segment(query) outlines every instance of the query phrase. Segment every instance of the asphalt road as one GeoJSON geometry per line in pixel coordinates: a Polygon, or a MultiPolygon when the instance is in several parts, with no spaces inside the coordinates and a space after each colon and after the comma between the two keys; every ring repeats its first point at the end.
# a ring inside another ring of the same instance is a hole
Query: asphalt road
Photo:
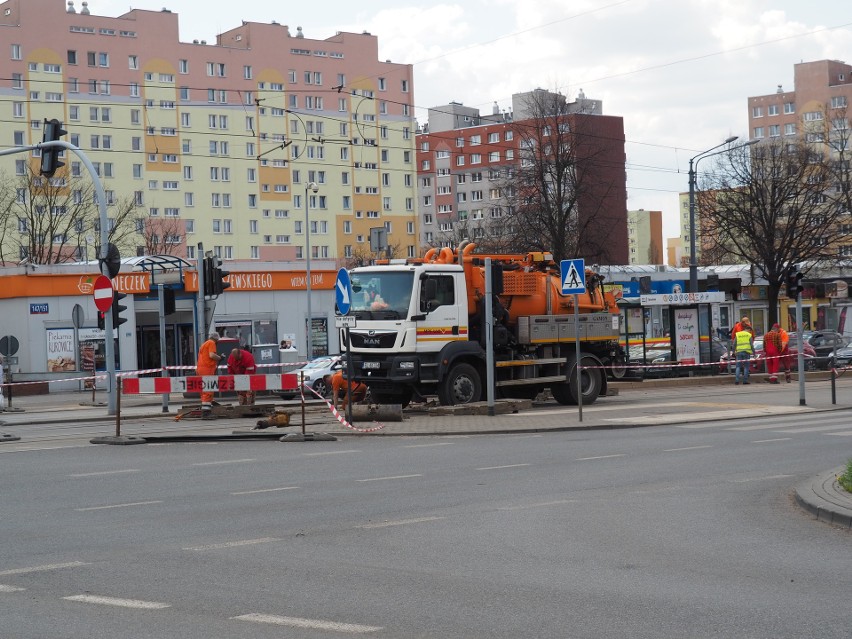
{"type": "Polygon", "coordinates": [[[753,638],[848,637],[852,558],[850,533],[814,520],[792,502],[792,488],[804,478],[847,461],[850,443],[836,431],[849,420],[844,413],[820,413],[625,430],[457,437],[365,438],[296,445],[260,442],[75,447],[11,452],[0,456],[0,540],[0,635],[17,638],[319,638],[357,636],[402,639],[425,638],[753,638]]]}

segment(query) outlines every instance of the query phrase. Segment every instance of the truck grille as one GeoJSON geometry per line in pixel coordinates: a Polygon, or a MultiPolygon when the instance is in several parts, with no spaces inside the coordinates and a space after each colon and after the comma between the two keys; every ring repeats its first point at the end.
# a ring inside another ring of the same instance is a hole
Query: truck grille
{"type": "Polygon", "coordinates": [[[372,348],[389,349],[394,347],[397,333],[395,332],[380,332],[376,331],[374,334],[366,333],[360,333],[352,331],[351,336],[352,346],[358,348],[372,348]]]}

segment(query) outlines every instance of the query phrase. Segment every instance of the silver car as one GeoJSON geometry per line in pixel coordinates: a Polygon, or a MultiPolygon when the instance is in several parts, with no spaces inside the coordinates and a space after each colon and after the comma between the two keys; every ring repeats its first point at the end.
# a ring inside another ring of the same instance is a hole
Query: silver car
{"type": "MultiPolygon", "coordinates": [[[[339,354],[334,356],[323,356],[315,359],[301,367],[290,372],[295,374],[298,380],[303,375],[304,383],[308,385],[321,395],[326,396],[331,390],[326,383],[324,378],[328,375],[333,374],[342,368],[345,362],[345,358],[339,354]]],[[[298,389],[294,391],[281,391],[282,398],[289,399],[299,395],[298,389]]]]}

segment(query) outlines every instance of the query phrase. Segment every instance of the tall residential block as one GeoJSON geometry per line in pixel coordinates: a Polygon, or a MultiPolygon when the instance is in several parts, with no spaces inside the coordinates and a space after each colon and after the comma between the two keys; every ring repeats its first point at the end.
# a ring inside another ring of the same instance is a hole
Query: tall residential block
{"type": "MultiPolygon", "coordinates": [[[[91,14],[97,0],[77,6],[64,0],[8,0],[0,5],[0,104],[4,123],[0,148],[40,143],[43,120],[57,118],[68,132],[66,140],[80,147],[95,165],[105,186],[109,206],[121,199],[132,200],[145,215],[137,231],[136,253],[145,252],[144,234],[151,234],[174,255],[194,259],[198,243],[226,260],[282,261],[305,258],[305,230],[309,230],[312,257],[334,259],[369,253],[370,229],[386,228],[388,243],[409,256],[417,250],[412,66],[378,60],[378,39],[369,33],[339,33],[320,41],[282,24],[246,22],[217,36],[215,44],[179,41],[178,15],[169,11],[132,10],[115,18],[91,14]]],[[[0,169],[7,179],[19,179],[28,173],[27,162],[38,171],[38,152],[0,157],[0,169]]],[[[68,153],[54,180],[71,190],[88,178],[84,164],[68,153]]]]}
{"type": "Polygon", "coordinates": [[[648,264],[660,265],[666,263],[667,256],[664,251],[662,227],[662,211],[628,210],[628,237],[629,265],[648,264]]]}
{"type": "MultiPolygon", "coordinates": [[[[499,244],[501,238],[514,235],[512,224],[523,224],[505,190],[514,188],[511,180],[524,160],[520,127],[533,127],[533,116],[529,108],[540,88],[532,92],[512,95],[512,110],[502,112],[495,102],[490,113],[481,114],[479,109],[454,102],[428,109],[428,124],[417,134],[417,188],[420,240],[422,248],[453,246],[466,239],[475,242],[489,239],[499,244]]],[[[579,225],[590,238],[589,246],[604,247],[606,255],[598,251],[591,255],[577,255],[595,263],[625,264],[628,260],[625,158],[623,121],[621,117],[603,115],[600,101],[587,99],[582,93],[575,102],[564,105],[564,121],[559,125],[574,133],[575,138],[585,135],[584,142],[575,145],[574,166],[586,179],[583,191],[576,194],[579,225]]]]}

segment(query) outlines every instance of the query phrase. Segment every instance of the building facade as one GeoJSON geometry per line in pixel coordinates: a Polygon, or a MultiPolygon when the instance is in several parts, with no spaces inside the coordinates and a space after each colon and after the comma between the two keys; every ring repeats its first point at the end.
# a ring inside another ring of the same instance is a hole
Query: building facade
{"type": "MultiPolygon", "coordinates": [[[[465,239],[499,245],[501,234],[513,235],[510,224],[523,223],[512,215],[512,198],[505,192],[512,189],[511,177],[523,160],[522,140],[517,128],[530,122],[529,97],[534,92],[513,95],[511,111],[501,111],[495,103],[491,114],[480,114],[478,109],[455,103],[429,109],[428,123],[417,135],[417,192],[421,248],[454,246],[465,239]]],[[[585,159],[579,151],[576,166],[579,172],[584,172],[590,183],[603,186],[605,193],[589,191],[579,195],[577,209],[582,219],[579,226],[596,229],[593,218],[599,216],[608,220],[608,227],[598,227],[603,238],[597,238],[608,250],[607,264],[628,263],[625,160],[623,118],[603,115],[600,101],[590,100],[581,94],[577,101],[568,105],[565,121],[571,131],[583,129],[595,143],[595,149],[585,159]]]]}
{"type": "Polygon", "coordinates": [[[662,216],[662,211],[647,211],[643,209],[628,211],[628,234],[629,264],[662,264],[667,263],[667,257],[663,247],[662,216]]]}
{"type": "MultiPolygon", "coordinates": [[[[127,198],[142,214],[129,254],[161,251],[193,260],[199,243],[225,260],[274,261],[305,259],[307,250],[317,259],[344,258],[369,249],[370,229],[380,227],[402,254],[415,254],[416,239],[413,92],[412,66],[378,60],[378,39],[369,33],[338,33],[324,40],[310,39],[282,24],[246,22],[217,36],[216,44],[179,42],[178,15],[169,11],[132,10],[118,17],[98,16],[65,0],[8,0],[1,4],[0,104],[6,120],[0,148],[41,143],[43,120],[58,119],[68,133],[65,139],[81,148],[94,164],[106,190],[108,206],[127,198]]],[[[74,192],[89,176],[77,158],[68,153],[51,183],[74,192]]],[[[25,178],[33,168],[38,173],[39,152],[0,157],[0,169],[13,179],[25,178]]],[[[77,229],[78,237],[63,238],[81,256],[85,237],[91,229],[77,229]]],[[[6,262],[28,258],[24,247],[18,255],[6,256],[6,262]]]]}

